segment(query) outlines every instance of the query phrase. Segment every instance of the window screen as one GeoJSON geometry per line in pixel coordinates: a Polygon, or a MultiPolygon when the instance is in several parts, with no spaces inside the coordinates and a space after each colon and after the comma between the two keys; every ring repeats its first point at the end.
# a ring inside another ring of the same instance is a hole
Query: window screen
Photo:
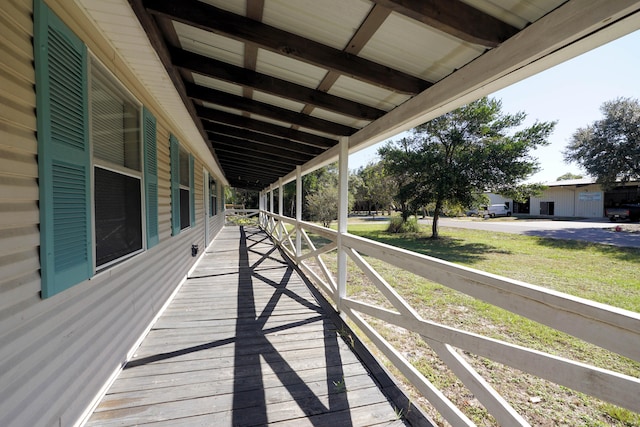
{"type": "Polygon", "coordinates": [[[128,254],[142,249],[142,221],[140,179],[96,167],[94,176],[95,192],[95,225],[96,247],[96,265],[99,266],[118,259],[128,254]]]}

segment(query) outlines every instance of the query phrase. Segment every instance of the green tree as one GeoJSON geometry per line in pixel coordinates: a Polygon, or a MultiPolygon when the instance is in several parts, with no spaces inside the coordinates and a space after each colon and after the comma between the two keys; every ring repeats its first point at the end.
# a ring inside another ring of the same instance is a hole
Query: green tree
{"type": "Polygon", "coordinates": [[[556,178],[556,181],[571,180],[576,179],[580,179],[584,176],[571,173],[566,173],[556,178]]]}
{"type": "Polygon", "coordinates": [[[395,186],[392,180],[387,176],[381,162],[376,163],[371,163],[358,169],[354,174],[350,175],[350,191],[354,196],[355,202],[362,207],[366,207],[370,215],[373,210],[389,210],[392,204],[395,191],[395,186]]]}
{"type": "MultiPolygon", "coordinates": [[[[309,209],[309,197],[322,191],[328,188],[337,188],[338,182],[338,176],[337,163],[333,163],[322,168],[318,169],[303,176],[302,181],[303,190],[302,199],[303,209],[302,216],[304,220],[321,220],[316,219],[316,213],[309,209]]],[[[334,202],[336,206],[336,218],[337,216],[337,191],[334,202]]]]}
{"type": "MultiPolygon", "coordinates": [[[[402,209],[425,205],[430,202],[434,204],[434,213],[432,225],[432,238],[438,238],[438,220],[444,204],[467,206],[473,204],[474,194],[488,189],[500,194],[518,187],[520,182],[538,170],[538,163],[529,153],[535,147],[548,144],[547,139],[555,127],[555,122],[537,122],[527,128],[520,128],[526,117],[526,113],[507,114],[502,112],[501,101],[489,98],[482,99],[445,114],[412,130],[410,136],[398,142],[390,142],[379,151],[386,169],[393,174],[400,174],[399,198],[404,201],[402,209]]],[[[403,212],[403,218],[409,215],[403,212]]]]}
{"type": "Polygon", "coordinates": [[[543,192],[547,187],[541,184],[535,183],[531,183],[529,184],[515,184],[517,185],[503,187],[500,191],[500,194],[504,197],[513,199],[515,202],[524,203],[532,196],[539,197],[541,196],[543,192]]]}
{"type": "MultiPolygon", "coordinates": [[[[338,200],[339,196],[338,187],[338,177],[336,165],[330,165],[317,171],[313,176],[309,178],[309,188],[307,190],[304,214],[305,212],[311,220],[321,222],[325,227],[329,227],[332,221],[338,218],[338,200]]],[[[348,211],[353,203],[353,197],[349,195],[349,204],[348,211]]]]}
{"type": "Polygon", "coordinates": [[[640,103],[637,99],[625,98],[619,98],[602,104],[601,111],[604,117],[583,128],[577,129],[572,136],[570,141],[564,152],[565,160],[579,164],[605,188],[614,187],[618,181],[624,182],[640,178],[640,103]]]}
{"type": "Polygon", "coordinates": [[[387,176],[391,178],[396,189],[394,198],[397,205],[400,208],[403,222],[407,221],[410,215],[415,214],[420,207],[428,203],[430,201],[421,199],[423,195],[420,191],[421,183],[420,173],[421,161],[419,152],[420,148],[419,139],[415,137],[415,131],[412,137],[407,138],[403,138],[397,141],[388,143],[379,149],[378,152],[381,157],[381,162],[387,176]]]}
{"type": "Polygon", "coordinates": [[[225,203],[234,205],[243,206],[247,209],[257,209],[259,204],[259,194],[257,191],[247,190],[246,189],[226,187],[225,190],[225,203]]]}
{"type": "Polygon", "coordinates": [[[329,227],[333,220],[337,219],[338,211],[338,187],[328,185],[327,187],[322,187],[316,192],[307,196],[307,204],[306,206],[311,219],[322,223],[324,227],[329,227]]]}

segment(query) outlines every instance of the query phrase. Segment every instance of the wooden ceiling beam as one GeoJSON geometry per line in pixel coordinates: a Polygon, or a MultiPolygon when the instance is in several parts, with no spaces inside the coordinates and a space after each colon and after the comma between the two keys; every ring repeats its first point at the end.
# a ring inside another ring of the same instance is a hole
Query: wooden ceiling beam
{"type": "Polygon", "coordinates": [[[173,47],[171,51],[172,62],[176,66],[206,76],[258,90],[298,102],[304,103],[359,119],[368,120],[374,120],[385,115],[385,111],[356,102],[290,82],[226,63],[204,56],[173,47]]]}
{"type": "Polygon", "coordinates": [[[202,124],[208,133],[215,133],[251,141],[284,150],[311,155],[317,155],[323,152],[324,149],[319,148],[299,143],[294,141],[244,129],[232,126],[228,126],[224,124],[206,121],[202,124]]]}
{"type": "Polygon", "coordinates": [[[234,95],[221,91],[188,83],[185,83],[186,92],[189,97],[194,99],[243,111],[282,121],[339,136],[347,136],[355,133],[358,129],[325,120],[257,101],[234,95]]]}
{"type": "MultiPolygon", "coordinates": [[[[356,31],[347,45],[344,49],[345,52],[354,55],[358,55],[370,39],[380,27],[391,13],[391,10],[375,4],[367,16],[356,31]]],[[[324,77],[316,89],[323,92],[328,92],[341,75],[331,70],[324,77]]],[[[311,114],[315,106],[311,104],[306,104],[302,112],[306,114],[311,114]]]]}
{"type": "Polygon", "coordinates": [[[235,173],[252,174],[250,175],[269,180],[276,179],[287,174],[292,169],[285,169],[281,170],[269,169],[261,166],[258,162],[250,163],[245,162],[241,164],[227,160],[224,164],[225,170],[229,170],[235,173]]]}
{"type": "Polygon", "coordinates": [[[281,168],[275,168],[270,165],[266,165],[255,160],[253,163],[247,163],[246,161],[226,159],[224,163],[224,168],[232,168],[237,171],[241,170],[245,172],[252,172],[257,175],[263,175],[279,177],[291,171],[292,170],[285,167],[281,168]]]}
{"type": "Polygon", "coordinates": [[[254,191],[258,192],[267,186],[274,182],[273,181],[267,180],[260,180],[260,178],[255,178],[238,175],[236,179],[236,177],[229,179],[231,187],[240,188],[244,190],[254,191]]]}
{"type": "MultiPolygon", "coordinates": [[[[306,145],[326,149],[338,144],[338,140],[333,139],[302,131],[297,130],[262,121],[244,117],[238,115],[200,106],[195,106],[196,110],[199,117],[207,121],[226,124],[236,127],[243,128],[273,136],[287,139],[299,142],[306,145]]],[[[205,121],[204,126],[207,126],[205,121]]]]}
{"type": "Polygon", "coordinates": [[[244,168],[244,167],[231,164],[225,164],[225,170],[228,176],[236,176],[241,175],[249,178],[253,180],[257,180],[270,183],[278,180],[282,175],[272,172],[268,172],[244,168]]]}
{"type": "Polygon", "coordinates": [[[418,21],[467,42],[493,48],[517,33],[519,29],[477,9],[459,0],[371,0],[375,3],[418,21]]]}
{"type": "Polygon", "coordinates": [[[245,190],[256,191],[260,191],[273,182],[272,180],[262,180],[259,178],[248,177],[236,174],[236,176],[230,175],[227,179],[231,187],[240,188],[245,190]]]}
{"type": "Polygon", "coordinates": [[[241,165],[235,163],[227,162],[223,163],[225,173],[227,177],[235,175],[239,175],[248,176],[261,181],[270,183],[276,181],[283,176],[295,169],[296,168],[279,171],[275,170],[264,170],[259,168],[260,164],[254,160],[255,161],[246,161],[241,165]]]}
{"type": "Polygon", "coordinates": [[[279,29],[248,18],[231,13],[196,0],[182,0],[178,2],[171,0],[144,0],[144,5],[149,13],[166,17],[190,26],[256,45],[261,48],[330,70],[371,84],[407,94],[416,94],[431,86],[431,83],[391,68],[279,29]]]}
{"type": "Polygon", "coordinates": [[[251,159],[259,159],[264,164],[274,164],[274,165],[286,168],[294,169],[296,165],[304,163],[283,158],[276,155],[260,153],[248,150],[244,150],[235,146],[217,144],[214,142],[212,147],[216,150],[216,154],[220,157],[222,163],[223,158],[229,159],[227,158],[231,157],[244,160],[251,159]]]}
{"type": "MultiPolygon", "coordinates": [[[[247,0],[246,5],[246,16],[251,19],[258,21],[262,20],[264,9],[264,0],[247,0]]],[[[250,70],[256,70],[258,51],[257,46],[244,43],[244,53],[243,58],[244,68],[250,70]]],[[[253,96],[253,89],[250,87],[243,87],[243,97],[251,99],[253,96]]],[[[246,112],[242,115],[249,116],[246,112]]],[[[174,45],[178,47],[178,44],[174,45]]]]}
{"type": "Polygon", "coordinates": [[[222,134],[212,132],[208,132],[209,139],[216,151],[220,147],[224,147],[235,148],[242,151],[252,151],[276,155],[284,159],[288,159],[300,162],[305,162],[313,158],[314,154],[307,154],[295,152],[280,148],[276,146],[262,144],[245,140],[222,134]]]}
{"type": "Polygon", "coordinates": [[[147,35],[149,41],[157,54],[186,108],[193,120],[194,124],[205,141],[206,139],[206,134],[198,117],[193,104],[187,96],[182,77],[178,69],[173,66],[163,33],[153,18],[147,12],[143,4],[143,0],[129,0],[129,3],[137,18],[147,35]]]}

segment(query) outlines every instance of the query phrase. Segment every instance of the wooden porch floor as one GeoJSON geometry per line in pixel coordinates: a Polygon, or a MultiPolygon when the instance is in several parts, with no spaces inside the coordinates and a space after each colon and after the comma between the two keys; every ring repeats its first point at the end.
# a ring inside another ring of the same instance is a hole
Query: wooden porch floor
{"type": "Polygon", "coordinates": [[[256,228],[225,227],[143,342],[135,356],[126,366],[88,421],[87,426],[143,425],[164,426],[250,426],[267,425],[290,426],[338,426],[405,425],[362,364],[336,332],[336,328],[296,271],[287,264],[265,234],[256,228]]]}

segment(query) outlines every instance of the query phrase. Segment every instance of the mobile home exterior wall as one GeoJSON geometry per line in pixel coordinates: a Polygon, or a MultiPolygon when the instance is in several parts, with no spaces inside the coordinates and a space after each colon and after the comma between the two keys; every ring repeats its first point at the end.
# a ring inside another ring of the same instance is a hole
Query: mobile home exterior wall
{"type": "Polygon", "coordinates": [[[30,0],[10,0],[3,3],[3,17],[0,21],[0,45],[3,51],[0,73],[0,95],[3,105],[0,124],[0,426],[68,426],[77,423],[107,381],[124,363],[131,349],[197,260],[191,253],[193,243],[204,249],[204,223],[209,221],[211,237],[223,227],[222,186],[217,186],[217,215],[205,217],[203,170],[209,168],[174,127],[171,121],[130,71],[125,69],[117,54],[73,2],[47,2],[49,8],[86,46],[90,53],[107,68],[117,82],[157,118],[157,203],[158,243],[121,262],[94,273],[89,278],[47,298],[42,298],[40,209],[47,209],[40,197],[40,187],[47,178],[39,176],[38,117],[36,110],[36,70],[34,66],[34,2],[30,0]],[[195,223],[177,233],[172,233],[172,215],[170,135],[175,135],[193,156],[193,204],[195,223]]]}

